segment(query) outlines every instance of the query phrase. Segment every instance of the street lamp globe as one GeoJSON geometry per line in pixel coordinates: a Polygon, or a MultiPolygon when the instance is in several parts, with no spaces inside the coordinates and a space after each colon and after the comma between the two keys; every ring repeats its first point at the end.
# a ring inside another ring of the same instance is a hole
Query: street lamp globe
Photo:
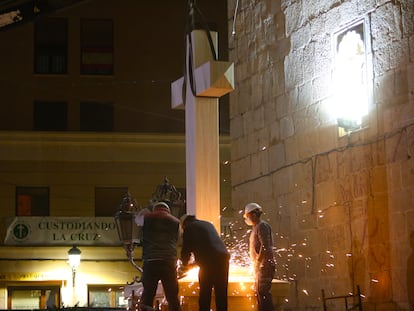
{"type": "Polygon", "coordinates": [[[75,270],[79,267],[80,263],[81,256],[81,252],[79,248],[75,246],[73,246],[68,252],[68,260],[69,266],[73,269],[71,270],[75,270]]]}

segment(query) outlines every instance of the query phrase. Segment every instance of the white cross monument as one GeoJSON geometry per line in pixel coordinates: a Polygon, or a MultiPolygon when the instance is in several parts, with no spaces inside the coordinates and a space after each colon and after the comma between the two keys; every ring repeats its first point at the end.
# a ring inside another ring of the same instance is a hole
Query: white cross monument
{"type": "MultiPolygon", "coordinates": [[[[191,48],[193,68],[189,68],[189,53],[187,53],[186,66],[186,78],[182,77],[171,84],[172,104],[172,109],[185,109],[186,145],[186,201],[187,213],[195,215],[199,219],[210,221],[220,233],[220,171],[219,148],[219,111],[218,106],[220,97],[234,90],[234,67],[233,63],[214,60],[206,30],[193,30],[187,37],[187,51],[191,48]],[[190,76],[194,77],[195,95],[191,90],[190,76]],[[183,95],[183,85],[185,81],[185,92],[183,95]]],[[[215,51],[217,51],[217,32],[210,32],[215,51]]]]}

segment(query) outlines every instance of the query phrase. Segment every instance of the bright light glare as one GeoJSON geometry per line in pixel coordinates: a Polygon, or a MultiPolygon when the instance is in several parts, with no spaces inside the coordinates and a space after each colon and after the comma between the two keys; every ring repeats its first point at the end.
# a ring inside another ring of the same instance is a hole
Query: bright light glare
{"type": "Polygon", "coordinates": [[[354,122],[359,126],[362,121],[362,117],[368,114],[368,94],[366,68],[366,59],[364,43],[359,33],[351,29],[344,35],[338,45],[334,72],[333,75],[333,101],[330,108],[332,116],[336,119],[342,119],[354,122]]]}
{"type": "MultiPolygon", "coordinates": [[[[254,276],[252,270],[248,267],[243,267],[237,266],[233,264],[230,264],[229,273],[229,282],[233,283],[241,283],[241,284],[245,283],[254,282],[254,276]]],[[[198,277],[199,267],[195,267],[187,271],[186,275],[184,278],[180,279],[180,281],[185,282],[198,282],[198,277]]]]}

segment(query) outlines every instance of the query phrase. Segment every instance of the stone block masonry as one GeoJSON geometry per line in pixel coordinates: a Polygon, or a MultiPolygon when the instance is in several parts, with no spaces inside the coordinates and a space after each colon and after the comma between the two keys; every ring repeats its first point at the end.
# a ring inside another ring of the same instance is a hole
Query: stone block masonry
{"type": "Polygon", "coordinates": [[[230,61],[235,63],[236,89],[230,98],[232,150],[232,199],[235,219],[241,216],[237,213],[248,201],[256,201],[263,204],[267,219],[274,229],[277,263],[277,277],[290,280],[293,286],[289,301],[283,306],[284,310],[321,310],[321,288],[329,295],[340,295],[355,291],[358,284],[364,295],[364,310],[410,310],[414,308],[414,275],[412,268],[414,253],[414,206],[413,202],[414,166],[414,55],[414,4],[413,0],[391,1],[366,1],[348,0],[344,1],[266,0],[240,1],[235,17],[236,0],[229,0],[228,5],[229,26],[236,17],[235,36],[230,37],[230,61]],[[334,46],[335,34],[361,19],[365,19],[369,42],[367,52],[372,59],[371,85],[369,111],[362,129],[340,137],[336,121],[328,112],[333,99],[332,75],[334,68],[334,46]]]}

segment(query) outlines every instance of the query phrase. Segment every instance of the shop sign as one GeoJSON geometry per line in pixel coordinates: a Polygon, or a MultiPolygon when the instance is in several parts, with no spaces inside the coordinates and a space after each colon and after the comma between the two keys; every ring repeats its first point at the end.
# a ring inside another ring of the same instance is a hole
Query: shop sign
{"type": "Polygon", "coordinates": [[[4,244],[9,245],[74,245],[120,245],[121,243],[117,231],[115,220],[111,217],[16,217],[11,219],[7,228],[7,232],[4,244]]]}
{"type": "Polygon", "coordinates": [[[54,277],[51,273],[45,272],[29,272],[25,273],[21,272],[1,272],[0,275],[0,281],[37,281],[50,280],[56,278],[56,274],[54,277]]]}

